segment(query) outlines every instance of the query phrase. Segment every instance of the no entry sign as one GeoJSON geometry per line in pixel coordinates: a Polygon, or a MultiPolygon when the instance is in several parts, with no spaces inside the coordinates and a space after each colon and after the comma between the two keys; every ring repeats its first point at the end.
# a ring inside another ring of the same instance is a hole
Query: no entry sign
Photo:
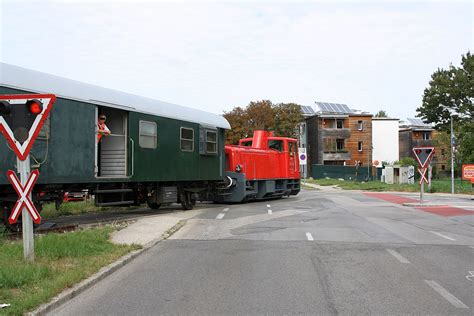
{"type": "Polygon", "coordinates": [[[24,206],[27,210],[29,212],[34,223],[38,224],[41,222],[41,218],[33,203],[30,199],[29,196],[33,188],[33,187],[39,176],[38,170],[32,171],[25,185],[26,186],[22,186],[19,180],[14,171],[8,169],[7,176],[9,180],[13,186],[19,197],[12,211],[8,220],[10,224],[16,223],[19,215],[24,206]]]}

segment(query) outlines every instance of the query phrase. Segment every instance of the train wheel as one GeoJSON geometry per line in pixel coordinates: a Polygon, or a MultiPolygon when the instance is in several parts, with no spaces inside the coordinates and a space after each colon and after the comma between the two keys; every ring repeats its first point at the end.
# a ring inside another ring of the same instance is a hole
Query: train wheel
{"type": "Polygon", "coordinates": [[[182,196],[181,203],[183,210],[192,210],[195,204],[196,204],[196,200],[192,198],[192,193],[190,192],[185,192],[182,196]]]}
{"type": "Polygon", "coordinates": [[[148,207],[152,209],[158,209],[162,206],[161,205],[160,203],[148,202],[147,203],[148,207]]]}
{"type": "Polygon", "coordinates": [[[12,209],[13,209],[14,203],[9,203],[5,202],[2,206],[3,212],[3,221],[5,226],[9,231],[14,232],[20,232],[22,228],[21,217],[22,216],[19,217],[17,222],[14,224],[10,224],[8,220],[9,217],[12,209]]]}

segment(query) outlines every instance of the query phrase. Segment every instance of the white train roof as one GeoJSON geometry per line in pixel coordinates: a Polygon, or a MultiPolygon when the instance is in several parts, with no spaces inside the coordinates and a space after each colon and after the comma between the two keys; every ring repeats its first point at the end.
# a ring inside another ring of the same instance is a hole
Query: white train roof
{"type": "Polygon", "coordinates": [[[0,63],[0,85],[4,86],[37,93],[51,93],[59,97],[81,101],[116,108],[150,114],[169,118],[198,123],[204,126],[231,129],[230,125],[224,117],[219,115],[203,111],[135,95],[72,80],[4,63],[0,63]]]}

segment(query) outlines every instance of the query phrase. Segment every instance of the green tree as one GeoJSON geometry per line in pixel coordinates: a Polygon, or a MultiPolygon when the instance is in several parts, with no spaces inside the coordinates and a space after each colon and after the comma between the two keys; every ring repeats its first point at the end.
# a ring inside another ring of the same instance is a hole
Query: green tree
{"type": "Polygon", "coordinates": [[[230,123],[232,130],[226,132],[226,137],[227,143],[233,144],[237,144],[240,139],[252,136],[254,130],[261,130],[274,131],[277,136],[298,137],[297,126],[303,119],[300,105],[293,103],[286,103],[274,104],[268,100],[262,100],[250,102],[246,108],[239,107],[235,107],[232,111],[224,112],[224,116],[230,123]]]}
{"type": "Polygon", "coordinates": [[[458,160],[465,162],[472,162],[472,152],[474,151],[473,136],[474,94],[474,56],[469,52],[462,56],[461,67],[457,67],[450,65],[448,69],[439,69],[432,74],[430,84],[424,91],[422,104],[417,110],[418,116],[427,122],[434,123],[439,131],[450,131],[450,119],[451,113],[455,113],[454,122],[458,148],[458,160]]]}
{"type": "Polygon", "coordinates": [[[387,112],[383,110],[379,110],[375,115],[375,117],[384,118],[388,117],[387,113],[385,113],[387,112]]]}
{"type": "Polygon", "coordinates": [[[301,111],[301,106],[297,104],[293,103],[280,103],[274,107],[275,113],[275,123],[274,130],[277,136],[282,136],[296,138],[299,136],[299,131],[297,127],[299,123],[303,122],[303,115],[301,111]]]}

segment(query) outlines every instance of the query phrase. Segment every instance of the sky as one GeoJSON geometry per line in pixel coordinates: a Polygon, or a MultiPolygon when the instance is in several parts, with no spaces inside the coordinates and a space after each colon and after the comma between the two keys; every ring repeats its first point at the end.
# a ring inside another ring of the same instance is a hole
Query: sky
{"type": "Polygon", "coordinates": [[[353,108],[374,113],[384,109],[390,116],[402,119],[415,116],[417,107],[421,105],[423,90],[428,86],[431,74],[438,69],[460,64],[461,56],[472,50],[474,6],[472,1],[375,1],[371,2],[353,1],[163,1],[40,1],[0,0],[0,61],[84,82],[220,114],[237,106],[246,106],[251,101],[267,99],[274,103],[293,102],[303,105],[314,105],[315,101],[343,103],[353,108]]]}

